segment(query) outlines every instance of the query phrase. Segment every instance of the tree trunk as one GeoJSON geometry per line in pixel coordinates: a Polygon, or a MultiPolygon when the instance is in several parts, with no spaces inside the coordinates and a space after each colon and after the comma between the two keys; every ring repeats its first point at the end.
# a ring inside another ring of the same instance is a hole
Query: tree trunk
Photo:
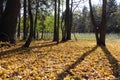
{"type": "Polygon", "coordinates": [[[65,27],[63,31],[65,32],[63,32],[62,41],[66,41],[71,39],[71,28],[72,26],[70,22],[71,20],[71,15],[72,17],[71,12],[69,6],[69,2],[71,1],[67,0],[66,0],[66,4],[65,17],[65,27]]]}
{"type": "Polygon", "coordinates": [[[17,18],[19,14],[20,4],[20,0],[7,0],[6,7],[5,6],[5,11],[4,11],[2,16],[0,20],[0,33],[4,33],[4,34],[8,35],[10,43],[16,44],[15,43],[15,36],[16,32],[17,18]]]}
{"type": "Polygon", "coordinates": [[[18,23],[18,30],[17,37],[20,41],[20,29],[21,17],[21,13],[19,11],[18,23]]]}
{"type": "Polygon", "coordinates": [[[58,16],[57,29],[57,34],[56,35],[57,39],[57,43],[59,43],[59,33],[60,21],[60,0],[58,0],[58,16]]]}
{"type": "Polygon", "coordinates": [[[69,0],[66,0],[66,4],[65,17],[65,21],[64,19],[65,23],[65,26],[63,27],[65,27],[63,31],[65,32],[63,32],[62,41],[66,41],[69,40],[69,32],[70,26],[69,28],[70,24],[69,26],[69,19],[70,21],[69,16],[70,18],[69,13],[69,0]]]}
{"type": "Polygon", "coordinates": [[[36,39],[39,40],[39,32],[37,30],[37,34],[36,39]]]}
{"type": "Polygon", "coordinates": [[[33,17],[31,9],[31,0],[28,0],[28,10],[30,21],[30,33],[28,38],[26,42],[23,46],[24,47],[29,47],[30,44],[32,40],[33,36],[33,17]]]}
{"type": "Polygon", "coordinates": [[[57,34],[56,36],[57,32],[57,0],[55,0],[55,3],[54,8],[55,6],[54,13],[54,32],[53,41],[57,41],[57,34]]]}
{"type": "Polygon", "coordinates": [[[100,45],[99,39],[99,35],[98,37],[99,34],[99,30],[98,32],[99,28],[96,23],[95,20],[93,13],[92,7],[91,0],[89,0],[90,13],[91,19],[92,24],[94,28],[96,40],[96,44],[99,45],[100,45]]]}
{"type": "Polygon", "coordinates": [[[71,25],[70,20],[71,22],[71,18],[72,14],[71,16],[71,11],[69,6],[70,0],[66,0],[66,18],[65,22],[66,20],[66,25],[67,35],[66,39],[69,40],[71,40],[71,25]]]}
{"type": "Polygon", "coordinates": [[[67,32],[64,24],[62,31],[62,41],[66,41],[66,35],[67,37],[66,32],[67,32]]]}
{"type": "Polygon", "coordinates": [[[100,31],[100,39],[101,45],[105,46],[105,40],[106,28],[106,8],[107,0],[103,0],[102,13],[101,28],[100,31]]]}
{"type": "Polygon", "coordinates": [[[99,25],[96,24],[95,19],[93,13],[91,2],[91,0],[89,0],[90,11],[91,19],[92,23],[94,27],[96,39],[97,45],[101,45],[105,46],[105,41],[106,27],[106,8],[107,0],[103,0],[102,13],[102,15],[101,24],[99,25]]]}
{"type": "Polygon", "coordinates": [[[37,24],[37,20],[38,16],[37,18],[38,14],[38,9],[39,5],[38,0],[36,0],[36,12],[35,16],[34,29],[34,36],[33,34],[35,40],[36,38],[36,30],[37,24]]]}
{"type": "Polygon", "coordinates": [[[0,0],[0,18],[2,16],[3,12],[3,4],[4,0],[0,0]]]}
{"type": "Polygon", "coordinates": [[[26,7],[27,2],[28,1],[24,0],[23,5],[24,9],[24,13],[23,17],[24,15],[23,20],[23,40],[26,40],[27,38],[27,33],[26,20],[26,12],[27,14],[26,7]]]}

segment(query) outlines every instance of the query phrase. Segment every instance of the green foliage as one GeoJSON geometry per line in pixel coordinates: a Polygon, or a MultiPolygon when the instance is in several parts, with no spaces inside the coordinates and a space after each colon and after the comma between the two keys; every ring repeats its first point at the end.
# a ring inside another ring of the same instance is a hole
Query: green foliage
{"type": "Polygon", "coordinates": [[[46,16],[45,23],[47,33],[48,32],[53,32],[54,26],[54,16],[52,15],[48,16],[46,16]]]}

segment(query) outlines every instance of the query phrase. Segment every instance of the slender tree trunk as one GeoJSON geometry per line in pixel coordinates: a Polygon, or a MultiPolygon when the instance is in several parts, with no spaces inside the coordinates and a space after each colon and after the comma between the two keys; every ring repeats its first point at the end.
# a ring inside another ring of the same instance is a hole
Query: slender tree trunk
{"type": "Polygon", "coordinates": [[[58,16],[57,29],[57,34],[56,35],[57,39],[57,43],[59,43],[59,33],[60,21],[60,0],[58,0],[58,16]]]}
{"type": "Polygon", "coordinates": [[[44,29],[42,29],[41,38],[42,39],[43,39],[44,33],[44,29]]]}
{"type": "Polygon", "coordinates": [[[67,37],[66,32],[67,32],[64,24],[62,31],[62,41],[66,41],[66,35],[67,37]]]}
{"type": "Polygon", "coordinates": [[[42,23],[42,28],[41,39],[43,39],[44,38],[45,26],[44,22],[45,18],[44,14],[43,16],[42,14],[42,20],[40,21],[42,21],[41,25],[42,23]]]}
{"type": "Polygon", "coordinates": [[[38,14],[38,9],[39,5],[38,0],[36,0],[36,12],[35,16],[34,29],[34,36],[33,34],[35,40],[36,38],[36,30],[37,24],[37,20],[38,16],[37,18],[38,14]]]}
{"type": "Polygon", "coordinates": [[[55,3],[54,8],[55,6],[54,13],[54,32],[53,41],[57,41],[57,34],[56,36],[57,32],[57,0],[54,0],[55,3]]]}
{"type": "Polygon", "coordinates": [[[98,32],[99,28],[98,26],[97,28],[97,25],[95,21],[95,19],[93,13],[92,7],[91,0],[89,0],[90,13],[91,19],[92,24],[94,28],[96,40],[96,44],[99,45],[100,45],[99,39],[99,35],[98,37],[99,34],[99,30],[98,32]]]}
{"type": "Polygon", "coordinates": [[[17,37],[20,41],[20,29],[21,17],[21,13],[19,11],[18,23],[18,30],[17,37]]]}
{"type": "Polygon", "coordinates": [[[30,33],[28,38],[26,42],[23,46],[24,47],[29,47],[30,44],[32,40],[33,36],[33,17],[31,9],[31,0],[28,0],[28,10],[30,21],[30,33]]]}
{"type": "Polygon", "coordinates": [[[0,32],[5,34],[8,35],[10,43],[16,44],[15,43],[16,38],[15,40],[16,31],[17,19],[17,18],[19,14],[20,4],[20,0],[7,0],[6,7],[5,6],[5,11],[4,11],[2,16],[0,20],[0,32]]]}
{"type": "Polygon", "coordinates": [[[63,2],[64,4],[63,0],[62,1],[62,13],[63,13],[62,16],[61,25],[62,37],[62,41],[66,40],[65,39],[65,32],[64,34],[65,30],[65,25],[63,25],[64,20],[65,18],[64,19],[65,16],[63,12],[63,7],[64,8],[63,4],[64,6],[63,2]]]}
{"type": "Polygon", "coordinates": [[[72,13],[73,9],[73,0],[71,0],[71,12],[70,21],[70,25],[72,29],[73,23],[73,11],[72,13]]]}
{"type": "Polygon", "coordinates": [[[100,29],[100,39],[101,45],[105,46],[105,40],[106,28],[106,8],[107,0],[103,0],[102,13],[101,28],[100,29]]]}
{"type": "Polygon", "coordinates": [[[37,37],[36,35],[38,41],[39,39],[39,32],[37,30],[37,37]]]}
{"type": "Polygon", "coordinates": [[[24,0],[23,5],[24,9],[24,13],[23,17],[24,15],[23,20],[23,40],[26,40],[27,38],[27,33],[26,20],[26,12],[27,14],[26,7],[27,2],[28,1],[24,0]]]}

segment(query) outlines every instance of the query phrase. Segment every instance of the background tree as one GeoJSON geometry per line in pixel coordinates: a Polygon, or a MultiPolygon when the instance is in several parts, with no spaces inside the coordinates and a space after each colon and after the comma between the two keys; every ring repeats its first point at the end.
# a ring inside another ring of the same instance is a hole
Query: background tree
{"type": "Polygon", "coordinates": [[[117,30],[116,24],[117,26],[115,15],[116,17],[115,13],[117,12],[117,4],[116,0],[108,0],[107,5],[107,32],[110,32],[108,33],[112,32],[116,32],[117,30]],[[111,23],[112,23],[112,24],[111,25],[111,23]]]}
{"type": "MultiPolygon", "coordinates": [[[[21,8],[19,11],[18,22],[18,26],[17,33],[17,37],[20,41],[20,32],[21,20],[21,8]]],[[[20,9],[21,7],[21,1],[20,3],[20,9]]]]}
{"type": "Polygon", "coordinates": [[[35,13],[36,11],[35,15],[34,26],[34,36],[33,34],[34,38],[35,40],[36,38],[36,30],[38,17],[39,10],[38,12],[39,5],[39,1],[37,0],[36,1],[35,13]]]}
{"type": "Polygon", "coordinates": [[[53,41],[57,41],[57,0],[54,0],[55,4],[54,2],[54,32],[53,41]]]}
{"type": "Polygon", "coordinates": [[[29,47],[30,44],[33,38],[33,17],[31,9],[31,0],[28,0],[28,12],[30,20],[30,33],[28,38],[26,42],[23,46],[24,47],[29,47]]]}
{"type": "Polygon", "coordinates": [[[26,11],[27,6],[26,3],[27,5],[27,0],[24,0],[23,3],[24,10],[23,21],[23,40],[26,40],[27,38],[27,26],[26,28],[27,24],[26,26],[26,21],[27,19],[26,18],[27,14],[26,16],[27,10],[26,11]]]}

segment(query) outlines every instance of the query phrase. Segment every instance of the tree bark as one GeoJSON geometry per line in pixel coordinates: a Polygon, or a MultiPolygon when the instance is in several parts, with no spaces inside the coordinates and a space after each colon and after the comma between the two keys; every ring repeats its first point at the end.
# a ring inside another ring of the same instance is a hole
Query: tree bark
{"type": "Polygon", "coordinates": [[[90,12],[91,20],[94,27],[96,39],[97,45],[101,46],[101,45],[105,46],[105,42],[106,28],[106,8],[107,0],[103,0],[102,11],[102,15],[101,24],[99,25],[96,24],[95,19],[93,13],[92,7],[91,0],[89,0],[90,12]]]}
{"type": "Polygon", "coordinates": [[[53,41],[57,41],[57,0],[54,0],[55,3],[54,8],[55,6],[54,11],[54,32],[53,41]]]}
{"type": "Polygon", "coordinates": [[[3,4],[4,0],[0,0],[0,18],[2,16],[3,12],[3,4]]]}
{"type": "Polygon", "coordinates": [[[93,13],[92,4],[91,5],[91,0],[89,0],[90,13],[91,19],[92,24],[94,28],[96,40],[96,44],[99,45],[100,45],[99,39],[99,35],[98,37],[99,34],[99,30],[98,32],[99,28],[96,23],[95,20],[93,13]]]}
{"type": "Polygon", "coordinates": [[[57,29],[57,34],[56,35],[57,39],[57,43],[59,43],[59,33],[60,21],[60,0],[58,0],[58,16],[57,29]]]}
{"type": "Polygon", "coordinates": [[[28,1],[24,0],[23,5],[24,9],[23,20],[23,40],[26,40],[27,38],[27,33],[26,20],[26,12],[27,14],[26,6],[27,2],[28,1]]]}
{"type": "Polygon", "coordinates": [[[102,13],[101,28],[100,31],[100,39],[101,45],[105,46],[106,44],[105,45],[105,40],[106,28],[106,8],[107,0],[103,0],[102,13]]]}
{"type": "Polygon", "coordinates": [[[7,0],[6,7],[5,6],[5,11],[4,11],[2,16],[0,20],[0,33],[4,33],[4,34],[8,35],[8,36],[10,40],[9,39],[10,43],[16,44],[15,43],[15,36],[16,32],[17,18],[19,14],[20,4],[20,0],[7,0]]]}
{"type": "Polygon", "coordinates": [[[37,18],[38,14],[38,10],[39,4],[38,0],[36,0],[36,11],[34,24],[34,36],[33,34],[35,40],[36,38],[36,30],[37,24],[37,20],[38,16],[37,18]]]}
{"type": "Polygon", "coordinates": [[[28,38],[26,42],[23,46],[24,47],[28,48],[29,47],[33,37],[33,17],[31,9],[31,0],[28,0],[28,12],[30,20],[30,33],[28,38]]]}
{"type": "Polygon", "coordinates": [[[17,37],[20,41],[20,29],[21,23],[20,25],[21,21],[21,13],[19,11],[18,23],[18,30],[17,37]]]}

